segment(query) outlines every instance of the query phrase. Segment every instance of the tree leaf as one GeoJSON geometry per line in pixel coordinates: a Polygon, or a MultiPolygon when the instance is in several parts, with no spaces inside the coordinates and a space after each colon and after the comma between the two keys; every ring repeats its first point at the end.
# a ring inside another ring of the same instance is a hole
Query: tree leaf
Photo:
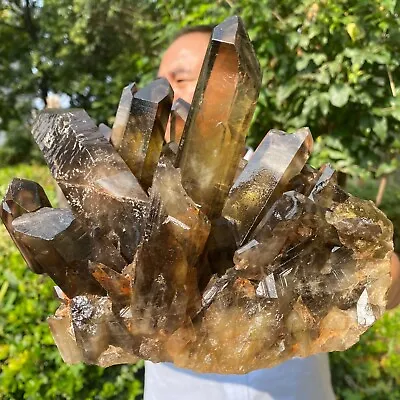
{"type": "Polygon", "coordinates": [[[350,37],[353,42],[354,42],[357,40],[361,39],[365,36],[365,32],[361,26],[355,22],[352,22],[346,25],[346,30],[350,37]]]}
{"type": "Polygon", "coordinates": [[[383,142],[386,140],[388,132],[388,128],[387,119],[385,118],[378,118],[374,120],[373,130],[377,135],[379,139],[383,142]]]}
{"type": "Polygon", "coordinates": [[[336,107],[342,107],[346,104],[347,104],[351,91],[351,90],[350,86],[343,84],[336,84],[332,86],[331,86],[328,92],[329,94],[330,103],[336,107]]]}
{"type": "Polygon", "coordinates": [[[299,58],[296,62],[296,69],[297,71],[301,71],[307,68],[307,67],[309,63],[310,59],[308,55],[304,55],[303,57],[299,58]]]}
{"type": "Polygon", "coordinates": [[[277,103],[280,105],[296,90],[298,86],[296,82],[292,82],[285,85],[279,86],[276,95],[277,103]]]}
{"type": "Polygon", "coordinates": [[[328,93],[321,93],[319,97],[319,106],[322,113],[325,117],[328,114],[329,110],[329,97],[328,93]]]}

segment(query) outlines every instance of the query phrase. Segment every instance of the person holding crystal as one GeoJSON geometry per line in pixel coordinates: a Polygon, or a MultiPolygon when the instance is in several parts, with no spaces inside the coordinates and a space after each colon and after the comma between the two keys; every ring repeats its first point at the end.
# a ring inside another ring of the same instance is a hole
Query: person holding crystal
{"type": "MultiPolygon", "coordinates": [[[[307,358],[296,358],[288,361],[274,368],[253,371],[244,375],[199,374],[189,370],[179,368],[170,363],[153,363],[149,361],[145,361],[145,383],[144,400],[181,400],[185,399],[198,400],[203,399],[214,400],[262,400],[329,400],[335,398],[331,382],[328,358],[327,354],[318,354],[307,358]]],[[[183,30],[175,39],[163,55],[160,65],[158,75],[168,80],[174,91],[174,100],[182,99],[190,103],[193,97],[199,75],[213,28],[212,26],[199,26],[183,30]]],[[[393,285],[389,293],[388,308],[394,307],[400,301],[400,284],[393,285]]],[[[392,261],[392,281],[400,281],[400,264],[395,254],[392,261]]],[[[167,126],[166,140],[169,141],[169,126],[167,126]]],[[[247,158],[252,153],[248,151],[247,158]]]]}

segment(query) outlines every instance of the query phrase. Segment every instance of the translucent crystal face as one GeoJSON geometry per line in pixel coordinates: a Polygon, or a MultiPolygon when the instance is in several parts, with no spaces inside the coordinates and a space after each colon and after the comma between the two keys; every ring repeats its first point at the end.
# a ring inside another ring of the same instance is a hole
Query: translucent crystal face
{"type": "Polygon", "coordinates": [[[174,142],[179,143],[181,139],[188,114],[190,108],[190,104],[186,102],[182,99],[177,99],[179,100],[175,101],[171,109],[170,137],[170,141],[174,142]]]}
{"type": "Polygon", "coordinates": [[[232,17],[216,27],[213,32],[200,75],[181,141],[177,164],[182,172],[182,182],[185,189],[195,202],[201,206],[204,213],[211,218],[217,217],[220,213],[233,180],[245,147],[246,136],[255,108],[261,84],[261,74],[259,64],[240,17],[232,17]]]}
{"type": "Polygon", "coordinates": [[[301,128],[293,134],[272,130],[265,137],[249,161],[243,161],[246,134],[254,111],[261,83],[261,71],[240,17],[233,17],[214,27],[192,104],[179,100],[172,105],[173,93],[166,79],[158,79],[139,91],[133,83],[124,88],[109,141],[109,128],[97,127],[84,110],[46,110],[39,115],[33,127],[33,134],[54,176],[69,202],[70,209],[52,209],[42,188],[34,182],[17,179],[12,181],[0,208],[1,219],[33,272],[48,274],[57,285],[56,292],[62,303],[49,325],[64,360],[69,363],[85,362],[102,366],[135,362],[141,358],[156,361],[171,361],[180,366],[203,372],[241,373],[278,364],[293,357],[346,349],[357,341],[360,335],[379,318],[385,309],[388,288],[393,229],[391,223],[372,203],[355,198],[338,187],[335,171],[327,165],[317,170],[305,165],[312,148],[312,137],[308,128],[301,128]],[[170,114],[172,140],[166,144],[163,138],[170,114]]]}

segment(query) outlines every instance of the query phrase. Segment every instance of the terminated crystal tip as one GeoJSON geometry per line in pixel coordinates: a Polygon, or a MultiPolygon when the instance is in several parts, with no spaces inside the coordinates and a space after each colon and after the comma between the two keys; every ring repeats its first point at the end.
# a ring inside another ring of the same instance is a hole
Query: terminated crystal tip
{"type": "Polygon", "coordinates": [[[40,208],[45,207],[52,207],[42,187],[38,183],[26,179],[14,178],[10,184],[4,197],[3,202],[7,202],[8,206],[9,206],[13,216],[15,218],[25,213],[36,211],[40,208]]]}
{"type": "Polygon", "coordinates": [[[143,220],[146,214],[148,198],[135,177],[113,147],[104,137],[84,110],[46,110],[40,113],[34,124],[32,132],[35,139],[43,153],[44,157],[52,172],[73,210],[82,217],[90,229],[101,229],[103,236],[111,238],[128,262],[132,261],[134,252],[141,238],[143,220]],[[108,214],[113,210],[112,217],[108,214]]]}
{"type": "Polygon", "coordinates": [[[110,141],[112,132],[112,129],[108,126],[106,124],[100,123],[98,128],[100,133],[104,136],[107,141],[110,141]]]}
{"type": "Polygon", "coordinates": [[[66,209],[54,209],[45,207],[35,212],[22,215],[13,221],[12,226],[16,238],[29,250],[44,272],[48,274],[67,296],[71,298],[79,294],[86,293],[102,294],[103,290],[90,274],[88,268],[88,260],[91,254],[90,238],[72,212],[66,209]]]}
{"type": "Polygon", "coordinates": [[[290,180],[301,172],[311,152],[313,143],[312,137],[308,128],[302,128],[291,135],[281,131],[273,130],[269,131],[242,172],[237,179],[231,189],[222,214],[235,225],[238,245],[242,244],[261,220],[270,206],[281,196],[290,180]]]}
{"type": "Polygon", "coordinates": [[[15,237],[14,230],[12,223],[14,220],[24,214],[36,211],[43,207],[52,207],[42,187],[35,182],[24,179],[14,178],[8,188],[0,208],[0,216],[5,226],[14,242],[20,251],[30,269],[37,273],[42,273],[43,271],[41,266],[35,259],[27,247],[15,237]]]}
{"type": "Polygon", "coordinates": [[[120,139],[120,130],[115,135],[115,139],[113,133],[112,142],[132,172],[139,180],[143,187],[147,190],[151,185],[154,172],[163,147],[165,133],[173,98],[173,90],[166,79],[161,78],[154,81],[134,94],[131,103],[131,107],[127,123],[120,139]]]}
{"type": "Polygon", "coordinates": [[[110,139],[113,145],[117,149],[119,149],[122,143],[126,126],[128,122],[134,94],[137,92],[137,87],[135,83],[131,83],[125,87],[122,92],[119,104],[115,118],[110,139]]]}
{"type": "Polygon", "coordinates": [[[174,102],[171,109],[170,134],[170,140],[176,143],[180,142],[189,111],[191,105],[182,99],[180,98],[174,102]]]}
{"type": "Polygon", "coordinates": [[[245,148],[245,139],[255,108],[261,84],[261,76],[259,64],[250,41],[244,29],[241,19],[233,16],[214,28],[197,85],[182,137],[176,164],[181,168],[183,184],[187,192],[209,217],[214,218],[219,216],[245,148]]]}

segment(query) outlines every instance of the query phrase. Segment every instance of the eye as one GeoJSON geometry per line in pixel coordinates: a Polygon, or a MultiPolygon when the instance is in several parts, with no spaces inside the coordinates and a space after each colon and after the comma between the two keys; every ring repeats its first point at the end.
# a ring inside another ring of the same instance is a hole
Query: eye
{"type": "Polygon", "coordinates": [[[194,79],[190,77],[186,77],[182,76],[183,77],[177,77],[176,80],[177,84],[184,84],[194,81],[194,79]]]}

